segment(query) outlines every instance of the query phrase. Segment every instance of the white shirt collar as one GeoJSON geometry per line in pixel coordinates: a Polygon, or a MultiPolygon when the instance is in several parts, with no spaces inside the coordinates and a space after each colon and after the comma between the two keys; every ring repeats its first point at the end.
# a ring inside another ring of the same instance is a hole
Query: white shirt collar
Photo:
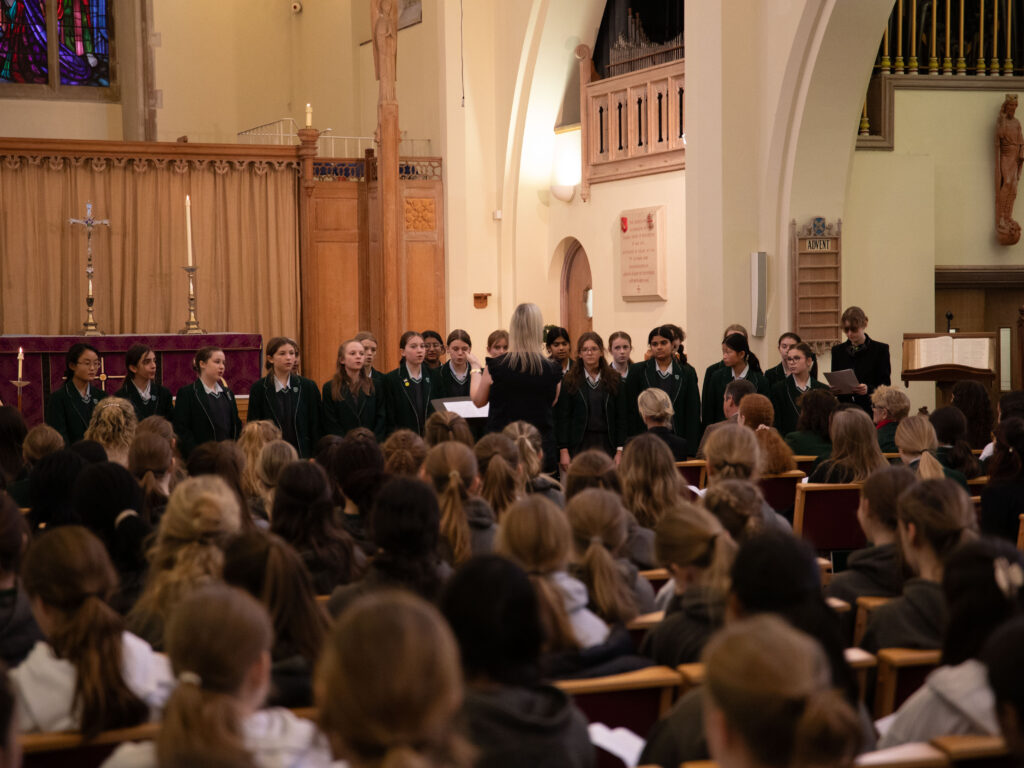
{"type": "Polygon", "coordinates": [[[750,367],[748,363],[743,370],[739,375],[733,374],[733,379],[745,379],[749,373],[750,367]]]}
{"type": "Polygon", "coordinates": [[[597,384],[601,378],[600,369],[596,376],[592,377],[588,371],[584,368],[584,374],[587,380],[592,384],[597,384]]]}
{"type": "Polygon", "coordinates": [[[656,369],[661,376],[667,376],[671,372],[672,368],[672,360],[670,359],[666,368],[662,369],[660,364],[655,358],[656,369]]]}
{"type": "Polygon", "coordinates": [[[134,381],[132,382],[139,394],[143,402],[148,402],[152,397],[151,390],[152,392],[152,381],[148,380],[145,388],[140,389],[134,381]]]}
{"type": "Polygon", "coordinates": [[[213,388],[208,387],[202,379],[199,380],[205,391],[209,395],[213,395],[218,394],[223,391],[223,388],[218,381],[215,383],[213,388]]]}
{"type": "Polygon", "coordinates": [[[290,385],[290,375],[283,384],[276,376],[272,374],[273,379],[275,387],[275,393],[280,392],[284,390],[289,389],[290,385]]]}

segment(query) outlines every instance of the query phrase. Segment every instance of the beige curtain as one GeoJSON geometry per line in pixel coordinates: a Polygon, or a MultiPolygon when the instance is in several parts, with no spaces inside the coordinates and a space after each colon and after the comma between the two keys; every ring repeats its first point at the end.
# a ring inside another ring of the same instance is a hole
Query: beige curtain
{"type": "Polygon", "coordinates": [[[83,226],[68,224],[68,218],[85,218],[86,202],[91,200],[95,219],[110,219],[110,227],[96,226],[93,237],[95,317],[104,334],[174,333],[183,328],[187,315],[185,196],[191,194],[199,323],[208,332],[259,332],[266,338],[280,334],[299,337],[298,173],[294,163],[269,161],[46,156],[0,152],[0,334],[78,334],[85,318],[86,274],[86,238],[83,226]]]}

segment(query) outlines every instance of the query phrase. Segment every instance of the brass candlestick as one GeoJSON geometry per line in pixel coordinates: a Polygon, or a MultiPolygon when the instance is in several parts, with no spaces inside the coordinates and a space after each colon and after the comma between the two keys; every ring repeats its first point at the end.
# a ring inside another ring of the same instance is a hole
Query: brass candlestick
{"type": "Polygon", "coordinates": [[[194,266],[187,266],[183,268],[188,275],[189,284],[188,305],[188,317],[184,328],[178,333],[189,335],[205,334],[207,332],[200,328],[197,318],[196,313],[197,302],[195,290],[195,275],[198,268],[194,266]]]}
{"type": "Polygon", "coordinates": [[[22,389],[30,384],[30,382],[20,378],[17,380],[10,380],[10,383],[17,387],[17,408],[19,413],[23,413],[22,389]]]}

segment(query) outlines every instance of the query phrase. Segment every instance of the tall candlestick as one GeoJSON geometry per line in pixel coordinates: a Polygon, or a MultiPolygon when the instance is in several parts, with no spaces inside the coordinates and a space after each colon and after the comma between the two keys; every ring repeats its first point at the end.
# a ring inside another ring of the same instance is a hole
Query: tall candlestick
{"type": "Polygon", "coordinates": [[[187,248],[187,264],[189,267],[193,266],[192,225],[191,218],[191,210],[190,195],[186,195],[185,207],[186,211],[186,226],[187,248]]]}
{"type": "Polygon", "coordinates": [[[312,109],[311,104],[307,103],[305,113],[306,116],[305,125],[306,128],[312,127],[312,109]]]}
{"type": "Polygon", "coordinates": [[[22,380],[24,355],[22,347],[19,347],[17,361],[18,359],[18,380],[22,380]]]}

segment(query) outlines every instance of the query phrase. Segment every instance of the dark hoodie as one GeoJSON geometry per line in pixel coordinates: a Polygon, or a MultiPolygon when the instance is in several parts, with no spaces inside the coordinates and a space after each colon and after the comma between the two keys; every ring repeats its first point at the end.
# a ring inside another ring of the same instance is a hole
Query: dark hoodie
{"type": "Polygon", "coordinates": [[[31,610],[30,600],[24,590],[18,585],[11,589],[0,591],[0,659],[10,668],[17,666],[28,654],[37,642],[45,639],[35,620],[31,610]]]}
{"type": "Polygon", "coordinates": [[[920,578],[913,578],[905,582],[902,596],[872,611],[860,647],[874,654],[881,648],[898,647],[925,649],[938,649],[942,647],[943,638],[948,619],[948,611],[941,584],[920,578]]]}
{"type": "Polygon", "coordinates": [[[539,685],[530,687],[504,687],[487,690],[467,689],[463,710],[471,741],[480,751],[477,765],[494,768],[589,768],[595,765],[595,751],[589,740],[586,719],[564,692],[552,686],[539,685]]]}
{"type": "Polygon", "coordinates": [[[847,561],[847,569],[833,576],[826,590],[826,596],[840,598],[854,607],[859,596],[895,597],[901,594],[904,581],[896,542],[884,545],[868,547],[851,553],[847,561]]]}
{"type": "MultiPolygon", "coordinates": [[[[470,530],[470,549],[473,556],[492,553],[494,548],[494,540],[497,530],[497,525],[494,514],[487,502],[478,497],[471,497],[464,503],[463,508],[470,530]]],[[[446,538],[442,537],[439,542],[441,557],[447,563],[453,563],[451,546],[446,538]]]]}
{"type": "Polygon", "coordinates": [[[663,620],[645,635],[639,653],[652,659],[655,664],[673,667],[683,664],[699,661],[702,650],[711,634],[721,625],[724,613],[724,601],[713,594],[707,587],[695,585],[687,588],[683,594],[673,596],[663,620]]]}

